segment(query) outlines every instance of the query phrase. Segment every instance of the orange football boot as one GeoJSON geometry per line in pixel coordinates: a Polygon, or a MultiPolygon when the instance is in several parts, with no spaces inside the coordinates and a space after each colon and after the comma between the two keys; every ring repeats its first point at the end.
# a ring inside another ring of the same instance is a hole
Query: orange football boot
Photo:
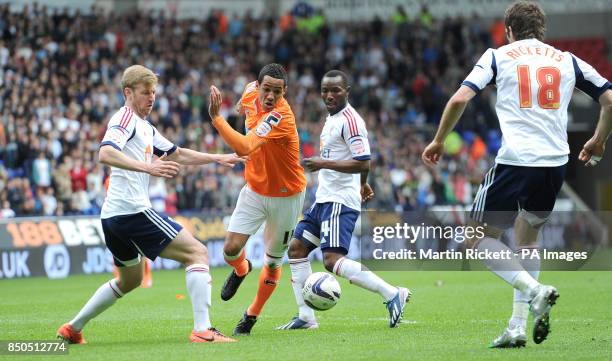
{"type": "Polygon", "coordinates": [[[212,327],[204,331],[198,332],[193,330],[189,338],[191,342],[196,343],[202,343],[206,342],[217,343],[236,342],[236,340],[231,338],[224,335],[219,331],[212,327]]]}
{"type": "Polygon", "coordinates": [[[85,344],[86,342],[83,337],[82,332],[74,330],[74,328],[68,323],[63,324],[57,331],[57,337],[71,344],[85,344]]]}

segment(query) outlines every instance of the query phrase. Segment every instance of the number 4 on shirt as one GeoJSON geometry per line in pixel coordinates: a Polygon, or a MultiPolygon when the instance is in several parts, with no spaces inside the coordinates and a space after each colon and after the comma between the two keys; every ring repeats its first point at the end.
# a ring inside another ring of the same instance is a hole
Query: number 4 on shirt
{"type": "Polygon", "coordinates": [[[325,220],[327,221],[322,222],[320,231],[324,238],[324,239],[320,241],[323,242],[327,237],[328,239],[330,231],[329,220],[325,220]]]}
{"type": "MultiPolygon", "coordinates": [[[[558,109],[560,106],[560,86],[561,74],[559,68],[547,66],[536,69],[536,79],[538,83],[537,98],[539,106],[543,109],[558,109]]],[[[532,103],[530,70],[528,65],[520,65],[517,67],[520,107],[523,108],[532,108],[532,103]]]]}

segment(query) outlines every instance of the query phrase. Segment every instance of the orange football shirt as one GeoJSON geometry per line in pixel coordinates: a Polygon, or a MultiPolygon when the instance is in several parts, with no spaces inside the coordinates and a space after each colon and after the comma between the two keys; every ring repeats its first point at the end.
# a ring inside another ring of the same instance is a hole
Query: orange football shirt
{"type": "Polygon", "coordinates": [[[256,81],[246,86],[241,99],[241,103],[246,115],[246,126],[249,132],[252,132],[266,141],[262,146],[249,155],[249,160],[246,164],[245,178],[250,188],[258,194],[271,197],[287,197],[303,191],[307,183],[303,168],[300,164],[299,153],[299,139],[294,115],[287,101],[283,97],[278,101],[274,109],[270,112],[265,112],[258,99],[258,89],[256,81]]]}

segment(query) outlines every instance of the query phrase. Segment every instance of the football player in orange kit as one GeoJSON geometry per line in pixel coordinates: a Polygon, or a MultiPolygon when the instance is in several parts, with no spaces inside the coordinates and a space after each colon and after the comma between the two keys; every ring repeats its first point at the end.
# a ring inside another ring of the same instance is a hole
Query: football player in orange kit
{"type": "Polygon", "coordinates": [[[249,156],[245,171],[246,184],[241,191],[229,224],[224,246],[224,258],[234,269],[225,282],[221,291],[221,298],[226,301],[232,298],[245,277],[252,270],[251,262],[246,258],[244,247],[248,239],[265,221],[264,239],[266,255],[260,276],[257,294],[234,330],[233,335],[249,335],[264,305],[273,292],[280,278],[282,261],[303,206],[306,180],[299,158],[299,141],[294,114],[284,96],[287,88],[287,74],[281,65],[272,63],[262,67],[257,80],[247,85],[237,106],[239,112],[246,115],[247,134],[243,135],[232,128],[219,113],[222,97],[220,91],[213,85],[210,92],[209,113],[215,127],[223,139],[239,156],[249,156]]]}

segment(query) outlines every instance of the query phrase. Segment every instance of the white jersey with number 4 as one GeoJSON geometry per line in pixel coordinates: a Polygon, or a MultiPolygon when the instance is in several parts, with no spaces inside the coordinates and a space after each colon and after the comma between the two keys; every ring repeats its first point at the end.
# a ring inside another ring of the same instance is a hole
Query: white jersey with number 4
{"type": "Polygon", "coordinates": [[[496,110],[502,133],[502,145],[496,158],[496,163],[519,166],[548,167],[559,166],[567,163],[569,151],[567,140],[567,109],[575,87],[583,91],[597,101],[599,96],[612,85],[590,65],[570,53],[559,50],[536,39],[525,39],[503,46],[498,49],[488,49],[478,61],[474,68],[462,84],[467,86],[478,92],[488,85],[493,84],[497,86],[497,97],[496,110]]]}
{"type": "MultiPolygon", "coordinates": [[[[367,136],[368,135],[364,121],[351,105],[347,103],[346,107],[334,115],[328,115],[320,137],[320,148],[321,158],[329,160],[371,160],[370,148],[367,136]]],[[[320,169],[318,176],[318,186],[316,194],[316,203],[335,202],[359,211],[361,210],[361,185],[359,173],[353,174],[344,173],[328,169],[320,169]]]]}
{"type": "MultiPolygon", "coordinates": [[[[151,123],[141,118],[131,109],[124,106],[112,116],[100,146],[112,146],[130,158],[143,162],[151,163],[153,154],[160,156],[165,153],[170,154],[176,150],[176,146],[160,134],[151,123]]],[[[110,181],[106,197],[101,212],[101,218],[105,219],[119,215],[132,214],[137,213],[152,207],[149,197],[149,174],[141,172],[127,170],[115,167],[111,167],[110,181]]]]}

